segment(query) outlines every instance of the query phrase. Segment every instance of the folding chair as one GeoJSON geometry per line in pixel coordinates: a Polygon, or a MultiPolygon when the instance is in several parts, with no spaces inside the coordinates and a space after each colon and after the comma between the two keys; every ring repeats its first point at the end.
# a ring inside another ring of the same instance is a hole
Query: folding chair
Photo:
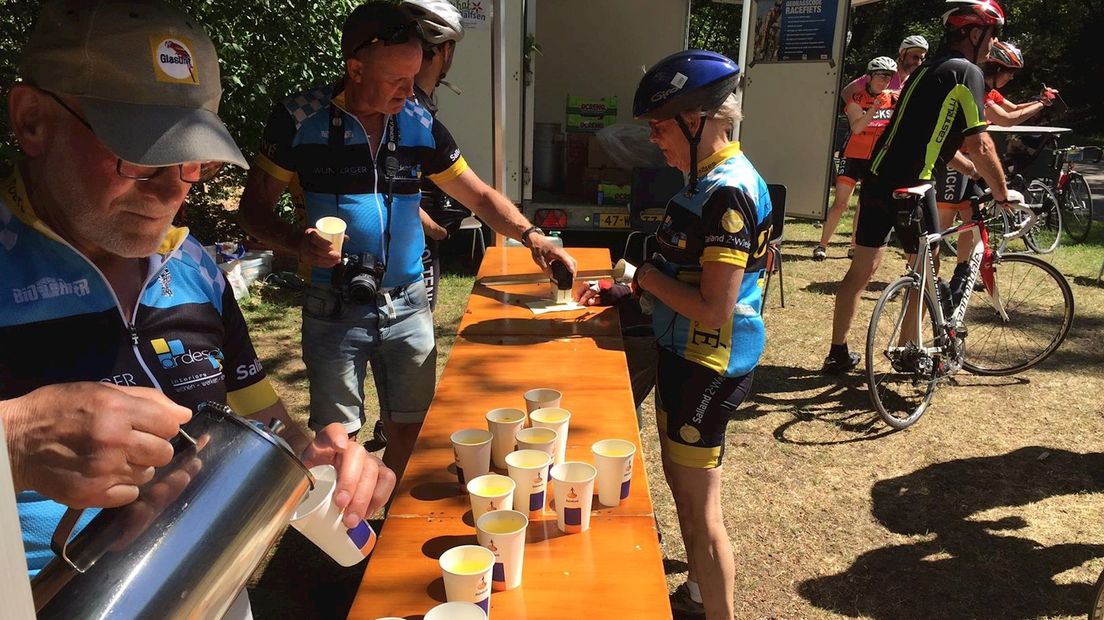
{"type": "Polygon", "coordinates": [[[464,218],[460,225],[460,230],[473,230],[471,253],[471,259],[474,263],[475,255],[475,251],[478,243],[481,258],[485,253],[486,249],[482,223],[475,215],[471,215],[464,218]]]}
{"type": "Polygon", "coordinates": [[[768,184],[768,190],[772,205],[772,232],[773,236],[768,243],[767,254],[766,273],[761,314],[765,314],[766,302],[773,274],[777,270],[779,277],[779,286],[781,306],[785,308],[783,261],[780,247],[783,237],[785,218],[785,206],[787,190],[786,185],[776,184],[768,184]]]}

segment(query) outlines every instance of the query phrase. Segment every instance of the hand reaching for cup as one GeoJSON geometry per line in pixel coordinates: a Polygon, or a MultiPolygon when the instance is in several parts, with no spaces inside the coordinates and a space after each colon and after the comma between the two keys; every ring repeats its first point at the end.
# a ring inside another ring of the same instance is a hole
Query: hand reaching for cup
{"type": "Polygon", "coordinates": [[[369,453],[357,442],[349,439],[344,427],[339,423],[333,423],[323,428],[303,453],[302,460],[308,468],[318,465],[327,464],[333,465],[337,472],[337,485],[334,491],[334,502],[346,512],[343,519],[346,527],[352,528],[371,515],[387,502],[396,484],[396,476],[380,459],[369,453]]]}

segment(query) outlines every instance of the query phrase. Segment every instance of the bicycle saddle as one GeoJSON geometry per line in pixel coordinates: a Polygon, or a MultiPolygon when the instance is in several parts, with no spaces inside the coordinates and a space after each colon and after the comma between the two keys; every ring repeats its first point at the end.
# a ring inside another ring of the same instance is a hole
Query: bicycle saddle
{"type": "Polygon", "coordinates": [[[899,188],[893,191],[893,199],[906,199],[912,197],[918,198],[922,197],[933,188],[930,183],[926,183],[910,187],[899,188]]]}

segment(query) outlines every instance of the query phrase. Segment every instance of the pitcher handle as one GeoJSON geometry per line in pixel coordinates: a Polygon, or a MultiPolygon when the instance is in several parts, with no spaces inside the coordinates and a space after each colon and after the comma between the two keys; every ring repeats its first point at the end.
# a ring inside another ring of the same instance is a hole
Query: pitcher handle
{"type": "Polygon", "coordinates": [[[75,528],[85,509],[68,508],[58,523],[51,540],[51,550],[74,570],[83,575],[92,563],[81,567],[68,556],[68,544],[75,528]]]}

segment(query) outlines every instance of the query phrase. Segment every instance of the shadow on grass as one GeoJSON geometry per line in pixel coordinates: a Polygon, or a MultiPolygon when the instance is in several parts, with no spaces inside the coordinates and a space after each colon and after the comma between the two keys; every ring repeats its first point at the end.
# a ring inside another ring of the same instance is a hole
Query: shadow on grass
{"type": "MultiPolygon", "coordinates": [[[[812,293],[834,296],[839,292],[840,280],[835,281],[821,282],[811,282],[805,286],[803,290],[812,293]]],[[[872,280],[864,290],[867,293],[879,293],[888,287],[889,283],[876,280],[872,280]]]]}
{"type": "Polygon", "coordinates": [[[777,427],[773,433],[777,441],[799,445],[836,445],[876,439],[890,434],[894,430],[886,427],[872,410],[863,377],[855,373],[844,375],[828,375],[816,370],[787,366],[763,365],[757,368],[752,401],[789,411],[794,417],[777,427]],[[845,436],[813,440],[796,438],[793,432],[796,427],[810,423],[827,424],[836,427],[845,436]]]}
{"type": "MultiPolygon", "coordinates": [[[[348,568],[341,566],[292,528],[288,528],[255,584],[248,588],[254,618],[294,618],[302,620],[345,618],[348,614],[366,568],[367,561],[348,568]]],[[[379,522],[373,522],[373,526],[379,531],[379,522]]]]}
{"type": "Polygon", "coordinates": [[[1104,286],[1101,281],[1098,281],[1096,277],[1078,276],[1074,276],[1072,279],[1072,283],[1082,286],[1089,287],[1100,287],[1104,286]]]}
{"type": "Polygon", "coordinates": [[[1055,576],[1104,555],[1104,545],[1081,543],[1047,545],[1013,533],[1030,525],[1019,514],[994,520],[978,520],[978,514],[992,509],[1024,507],[1053,497],[1104,491],[1104,456],[1033,446],[996,456],[958,459],[932,465],[900,477],[878,481],[871,489],[873,517],[889,531],[903,536],[923,536],[928,539],[911,544],[893,545],[863,553],[842,573],[807,580],[797,586],[800,595],[817,607],[845,615],[879,619],[964,618],[1027,618],[1082,615],[1088,610],[1091,585],[1083,583],[1056,583],[1055,576]]]}

